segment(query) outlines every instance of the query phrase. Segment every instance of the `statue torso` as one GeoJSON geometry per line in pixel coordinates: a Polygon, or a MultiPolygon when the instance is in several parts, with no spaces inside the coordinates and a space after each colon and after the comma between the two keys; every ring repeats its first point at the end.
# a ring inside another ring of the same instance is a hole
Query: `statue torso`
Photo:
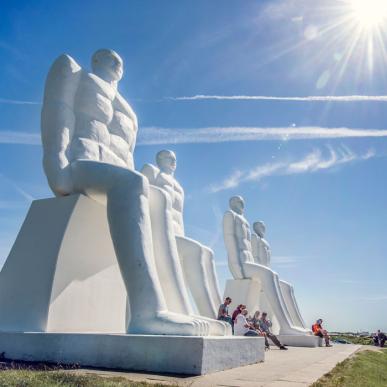
{"type": "Polygon", "coordinates": [[[172,200],[173,216],[175,234],[179,236],[184,236],[183,210],[184,204],[184,191],[181,186],[173,176],[163,172],[160,172],[157,177],[156,181],[156,185],[166,190],[169,194],[172,200]]]}
{"type": "Polygon", "coordinates": [[[135,129],[135,124],[126,103],[115,88],[94,74],[84,72],[81,77],[77,92],[75,96],[74,105],[75,124],[71,143],[68,150],[68,156],[70,161],[82,159],[86,159],[108,163],[127,168],[134,169],[132,150],[136,136],[135,129]]]}
{"type": "Polygon", "coordinates": [[[243,215],[235,213],[235,230],[239,251],[242,256],[242,262],[253,262],[252,252],[251,245],[251,233],[250,226],[248,222],[243,215]]]}
{"type": "Polygon", "coordinates": [[[255,262],[262,265],[269,266],[270,262],[270,247],[268,243],[265,239],[254,233],[253,232],[251,240],[252,246],[252,250],[255,262]]]}

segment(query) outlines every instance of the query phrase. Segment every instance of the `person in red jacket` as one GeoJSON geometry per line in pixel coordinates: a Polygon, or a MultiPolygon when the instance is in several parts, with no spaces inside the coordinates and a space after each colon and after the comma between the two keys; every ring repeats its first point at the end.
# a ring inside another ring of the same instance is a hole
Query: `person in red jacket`
{"type": "Polygon", "coordinates": [[[234,311],[232,315],[232,321],[235,322],[236,318],[242,311],[242,310],[246,309],[246,306],[242,304],[241,304],[239,305],[238,305],[236,309],[234,311]]]}
{"type": "Polygon", "coordinates": [[[322,326],[323,319],[318,319],[315,324],[313,324],[312,328],[313,334],[320,337],[325,339],[326,348],[327,347],[331,347],[329,334],[328,333],[322,326]]]}

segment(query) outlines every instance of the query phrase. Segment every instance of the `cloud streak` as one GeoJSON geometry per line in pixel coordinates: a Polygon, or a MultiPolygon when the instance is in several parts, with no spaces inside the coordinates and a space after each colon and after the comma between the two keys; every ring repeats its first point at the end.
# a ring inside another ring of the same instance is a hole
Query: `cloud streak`
{"type": "Polygon", "coordinates": [[[284,140],[323,139],[348,138],[387,137],[387,130],[371,129],[355,129],[343,127],[335,128],[305,126],[303,127],[209,127],[190,129],[176,129],[156,127],[148,127],[140,129],[137,145],[185,144],[192,143],[213,143],[243,141],[284,140]]]}
{"type": "Polygon", "coordinates": [[[16,131],[0,131],[0,144],[9,144],[32,145],[39,145],[41,144],[41,140],[40,133],[14,132],[16,131]]]}
{"type": "MultiPolygon", "coordinates": [[[[219,143],[226,142],[259,141],[272,141],[333,139],[356,138],[383,138],[387,137],[387,130],[381,129],[356,129],[343,127],[339,128],[332,128],[308,126],[309,127],[207,127],[190,129],[178,128],[146,127],[140,128],[137,141],[138,146],[155,145],[178,144],[219,143]]],[[[41,145],[41,140],[40,133],[34,133],[10,131],[0,131],[0,144],[41,145]]]]}
{"type": "Polygon", "coordinates": [[[387,102],[387,96],[380,95],[378,96],[356,95],[336,96],[293,96],[295,97],[287,96],[271,96],[249,95],[195,95],[193,96],[166,97],[165,100],[182,101],[209,100],[234,100],[267,101],[283,101],[306,102],[379,102],[387,102]]]}
{"type": "Polygon", "coordinates": [[[8,104],[25,105],[41,105],[41,102],[31,101],[17,100],[0,98],[0,104],[8,104]]]}
{"type": "Polygon", "coordinates": [[[366,160],[376,156],[374,150],[370,149],[365,154],[357,154],[344,145],[336,149],[328,146],[325,153],[319,149],[315,149],[306,155],[301,159],[295,161],[287,162],[283,161],[263,164],[246,171],[238,171],[233,173],[221,182],[214,184],[209,187],[210,192],[215,193],[229,189],[238,187],[240,184],[250,182],[258,182],[265,178],[272,176],[284,176],[311,173],[315,173],[323,170],[327,170],[342,165],[357,161],[366,160]]]}

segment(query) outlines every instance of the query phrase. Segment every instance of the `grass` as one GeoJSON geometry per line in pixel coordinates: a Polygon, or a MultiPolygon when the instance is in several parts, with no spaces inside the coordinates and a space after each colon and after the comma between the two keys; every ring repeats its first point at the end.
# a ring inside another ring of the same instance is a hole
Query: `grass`
{"type": "Polygon", "coordinates": [[[150,387],[165,387],[165,385],[159,384],[150,384],[143,382],[135,382],[119,377],[102,377],[95,375],[75,375],[74,373],[61,371],[45,371],[23,370],[4,370],[0,372],[0,386],[3,387],[72,387],[150,387]]]}
{"type": "Polygon", "coordinates": [[[330,372],[313,384],[312,387],[387,387],[387,350],[373,351],[366,351],[362,351],[340,363],[330,372]]]}
{"type": "Polygon", "coordinates": [[[105,377],[89,373],[87,374],[78,374],[70,371],[79,368],[77,365],[66,365],[48,363],[13,361],[7,360],[0,356],[0,386],[3,387],[92,387],[156,387],[165,387],[165,384],[151,384],[144,382],[134,382],[122,377],[105,377]]]}
{"type": "Polygon", "coordinates": [[[370,337],[358,337],[343,335],[333,335],[332,337],[331,335],[332,340],[339,339],[344,339],[348,341],[353,344],[362,345],[373,345],[373,339],[370,337]]]}

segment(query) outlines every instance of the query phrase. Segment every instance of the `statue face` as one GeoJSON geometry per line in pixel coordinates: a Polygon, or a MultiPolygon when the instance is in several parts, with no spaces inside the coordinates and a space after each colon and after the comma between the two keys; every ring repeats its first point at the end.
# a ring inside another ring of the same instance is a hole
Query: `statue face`
{"type": "Polygon", "coordinates": [[[254,231],[261,237],[264,237],[266,231],[266,227],[264,223],[262,221],[258,221],[253,224],[254,231]]]}
{"type": "Polygon", "coordinates": [[[156,158],[158,167],[159,167],[161,171],[168,174],[172,174],[175,172],[177,164],[176,160],[176,156],[174,152],[169,150],[163,150],[158,153],[156,158]]]}
{"type": "Polygon", "coordinates": [[[108,82],[115,82],[119,81],[122,77],[123,73],[123,62],[119,55],[112,50],[102,49],[96,52],[93,56],[92,61],[92,68],[94,73],[103,79],[108,82]]]}
{"type": "Polygon", "coordinates": [[[235,196],[230,199],[230,207],[231,209],[239,214],[243,214],[244,208],[244,201],[242,197],[240,196],[235,196]]]}

